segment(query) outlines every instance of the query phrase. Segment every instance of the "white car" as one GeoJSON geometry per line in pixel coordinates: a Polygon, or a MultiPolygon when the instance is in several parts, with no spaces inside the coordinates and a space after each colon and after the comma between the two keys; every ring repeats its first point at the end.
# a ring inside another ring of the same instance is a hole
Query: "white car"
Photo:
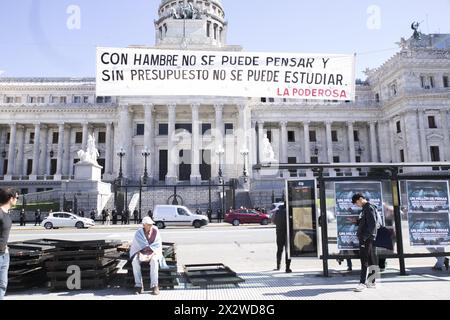
{"type": "Polygon", "coordinates": [[[83,228],[87,228],[95,225],[95,223],[92,219],[84,218],[74,214],[66,212],[54,212],[49,214],[49,216],[42,221],[41,225],[47,229],[66,227],[75,227],[80,229],[83,228]]]}
{"type": "Polygon", "coordinates": [[[154,207],[153,215],[153,219],[156,225],[159,229],[163,229],[167,226],[194,226],[195,228],[199,228],[208,224],[208,220],[205,216],[201,215],[193,214],[188,208],[184,206],[172,205],[158,205],[154,207]]]}

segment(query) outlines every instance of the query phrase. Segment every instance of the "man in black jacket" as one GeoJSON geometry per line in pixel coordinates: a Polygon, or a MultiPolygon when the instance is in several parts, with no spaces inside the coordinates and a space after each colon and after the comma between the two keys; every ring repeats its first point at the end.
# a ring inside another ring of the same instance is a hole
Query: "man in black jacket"
{"type": "Polygon", "coordinates": [[[286,270],[285,268],[286,273],[291,273],[292,271],[290,268],[291,261],[287,255],[287,231],[286,212],[286,208],[284,204],[273,214],[273,221],[276,226],[276,230],[277,252],[277,265],[276,270],[279,270],[281,262],[282,257],[283,249],[285,250],[285,256],[286,270]]]}
{"type": "Polygon", "coordinates": [[[374,244],[377,233],[377,214],[376,207],[368,202],[366,198],[361,193],[353,194],[352,203],[363,209],[362,210],[358,223],[358,228],[357,235],[359,242],[361,265],[360,283],[355,289],[356,292],[360,292],[367,288],[376,288],[374,273],[374,269],[371,273],[368,280],[367,271],[369,266],[375,269],[377,265],[376,248],[374,244]]]}

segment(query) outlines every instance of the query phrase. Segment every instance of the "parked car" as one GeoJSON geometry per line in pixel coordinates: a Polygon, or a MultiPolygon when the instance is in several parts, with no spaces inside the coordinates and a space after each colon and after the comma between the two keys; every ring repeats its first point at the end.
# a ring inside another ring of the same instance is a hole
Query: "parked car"
{"type": "Polygon", "coordinates": [[[202,215],[193,214],[188,208],[184,206],[174,205],[158,205],[154,207],[153,216],[153,220],[155,221],[155,225],[160,229],[164,228],[171,225],[176,226],[194,226],[195,228],[199,228],[208,224],[208,220],[206,216],[202,215]]]}
{"type": "Polygon", "coordinates": [[[52,212],[42,221],[41,225],[47,229],[66,227],[75,227],[80,229],[83,228],[87,228],[95,225],[95,223],[92,219],[84,218],[74,214],[66,212],[52,212]]]}
{"type": "Polygon", "coordinates": [[[269,215],[258,211],[253,209],[240,209],[230,212],[226,213],[225,216],[224,221],[233,225],[237,226],[242,223],[258,223],[263,225],[267,225],[270,221],[269,215]]]}

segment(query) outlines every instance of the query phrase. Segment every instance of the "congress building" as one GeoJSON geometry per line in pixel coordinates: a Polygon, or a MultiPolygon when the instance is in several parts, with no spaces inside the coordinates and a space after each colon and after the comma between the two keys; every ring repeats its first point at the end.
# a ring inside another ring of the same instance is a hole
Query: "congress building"
{"type": "MultiPolygon", "coordinates": [[[[378,68],[366,70],[367,79],[356,83],[356,101],[306,100],[275,98],[245,98],[198,96],[130,96],[124,97],[96,96],[96,78],[0,78],[0,186],[16,186],[25,194],[59,189],[63,181],[73,180],[75,163],[79,161],[77,151],[86,149],[88,136],[93,133],[99,153],[98,162],[102,167],[102,181],[111,183],[118,177],[120,169],[129,183],[139,182],[147,163],[149,183],[156,188],[166,185],[202,185],[219,181],[219,171],[225,181],[235,180],[239,190],[247,192],[250,200],[260,191],[272,190],[274,184],[288,177],[309,176],[308,170],[293,170],[266,175],[251,168],[259,162],[269,145],[279,163],[408,162],[450,161],[449,113],[450,109],[450,34],[422,34],[400,39],[398,52],[378,68]],[[244,167],[249,178],[244,180],[244,167]],[[147,157],[142,156],[145,148],[148,152],[147,157]]],[[[227,44],[227,22],[221,0],[198,0],[185,2],[178,0],[162,0],[155,21],[155,49],[242,51],[243,47],[227,44]]]]}

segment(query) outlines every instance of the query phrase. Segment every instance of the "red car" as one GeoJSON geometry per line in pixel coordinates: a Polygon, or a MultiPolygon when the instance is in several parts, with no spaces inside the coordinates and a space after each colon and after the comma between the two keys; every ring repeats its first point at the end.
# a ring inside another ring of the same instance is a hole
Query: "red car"
{"type": "Polygon", "coordinates": [[[269,215],[265,214],[253,209],[238,209],[231,212],[227,212],[225,215],[224,221],[230,223],[235,226],[237,226],[241,223],[258,223],[263,225],[267,225],[270,221],[269,215]]]}

